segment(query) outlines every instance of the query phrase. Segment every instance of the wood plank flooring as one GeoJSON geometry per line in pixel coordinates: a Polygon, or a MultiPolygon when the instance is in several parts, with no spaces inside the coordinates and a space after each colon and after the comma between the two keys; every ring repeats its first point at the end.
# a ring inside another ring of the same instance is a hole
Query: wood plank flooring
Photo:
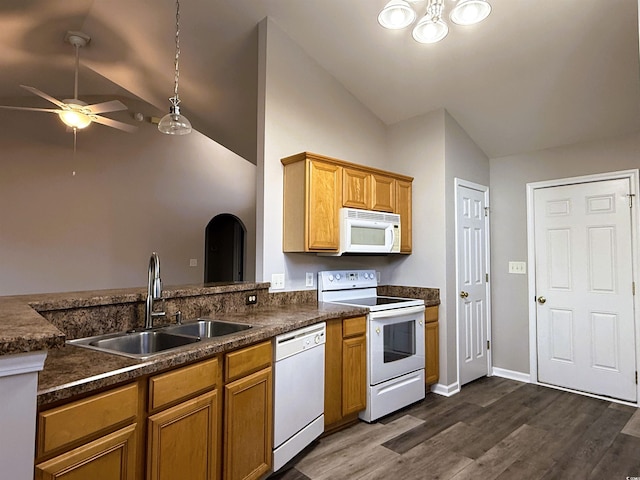
{"type": "Polygon", "coordinates": [[[269,480],[357,480],[394,479],[409,480],[448,479],[501,480],[514,479],[537,480],[610,480],[640,477],[640,409],[538,386],[495,377],[486,377],[464,386],[459,394],[448,398],[429,393],[424,400],[371,424],[363,422],[317,441],[291,462],[292,467],[271,476],[269,480]]]}

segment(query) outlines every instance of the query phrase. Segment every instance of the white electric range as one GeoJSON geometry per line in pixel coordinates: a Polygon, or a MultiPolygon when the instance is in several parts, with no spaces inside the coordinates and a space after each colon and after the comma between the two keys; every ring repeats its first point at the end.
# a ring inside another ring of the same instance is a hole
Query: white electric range
{"type": "Polygon", "coordinates": [[[377,295],[377,279],[375,270],[341,270],[318,272],[318,301],[355,306],[367,307],[369,311],[367,322],[367,408],[358,415],[363,420],[370,422],[426,397],[424,371],[425,366],[424,303],[423,299],[412,299],[377,295]]]}

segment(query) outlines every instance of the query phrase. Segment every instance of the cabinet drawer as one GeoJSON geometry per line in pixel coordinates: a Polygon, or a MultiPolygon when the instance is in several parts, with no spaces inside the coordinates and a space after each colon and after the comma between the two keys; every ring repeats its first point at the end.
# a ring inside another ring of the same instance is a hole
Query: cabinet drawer
{"type": "Polygon", "coordinates": [[[366,332],[366,317],[362,316],[360,317],[349,318],[343,320],[343,337],[345,338],[358,335],[364,335],[366,332]]]}
{"type": "Polygon", "coordinates": [[[207,390],[215,387],[218,374],[218,357],[152,377],[149,381],[149,408],[152,412],[157,409],[176,402],[193,396],[207,390]]]}
{"type": "Polygon", "coordinates": [[[37,455],[41,456],[67,445],[71,444],[128,421],[133,422],[136,417],[138,401],[138,389],[137,384],[132,384],[65,405],[48,411],[42,412],[38,415],[38,436],[37,455]]]}
{"type": "Polygon", "coordinates": [[[225,381],[231,381],[271,365],[272,361],[272,346],[270,341],[258,344],[233,352],[227,354],[225,364],[225,381]]]}

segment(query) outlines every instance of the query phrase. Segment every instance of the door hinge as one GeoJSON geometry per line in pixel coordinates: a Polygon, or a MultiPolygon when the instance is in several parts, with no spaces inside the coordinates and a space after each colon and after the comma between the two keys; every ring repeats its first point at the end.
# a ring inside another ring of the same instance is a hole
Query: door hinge
{"type": "Polygon", "coordinates": [[[485,206],[484,209],[485,217],[487,217],[489,213],[490,209],[490,207],[489,206],[485,206]]]}
{"type": "Polygon", "coordinates": [[[634,280],[632,283],[632,296],[635,296],[636,293],[635,282],[634,280]]]}
{"type": "Polygon", "coordinates": [[[489,281],[489,275],[487,272],[485,275],[485,280],[487,284],[489,281]]]}
{"type": "Polygon", "coordinates": [[[626,196],[630,197],[629,198],[629,207],[632,208],[633,206],[633,199],[635,196],[635,194],[627,194],[626,196]]]}
{"type": "Polygon", "coordinates": [[[491,341],[487,340],[487,350],[490,350],[490,342],[491,341]]]}
{"type": "Polygon", "coordinates": [[[636,370],[635,375],[635,383],[638,384],[638,373],[636,370]]]}

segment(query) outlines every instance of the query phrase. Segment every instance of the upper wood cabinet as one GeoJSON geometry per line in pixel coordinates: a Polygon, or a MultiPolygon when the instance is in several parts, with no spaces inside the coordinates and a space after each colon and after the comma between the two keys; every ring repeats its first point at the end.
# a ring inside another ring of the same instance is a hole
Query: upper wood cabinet
{"type": "Polygon", "coordinates": [[[399,214],[401,218],[401,236],[400,249],[401,253],[411,253],[412,249],[412,182],[404,180],[396,180],[395,189],[395,212],[399,214]]]}
{"type": "Polygon", "coordinates": [[[321,159],[304,155],[286,163],[284,158],[284,191],[283,252],[310,252],[337,251],[339,247],[339,209],[342,203],[342,167],[321,159]]]}
{"type": "Polygon", "coordinates": [[[411,213],[411,185],[414,178],[307,152],[281,159],[284,166],[283,245],[283,252],[336,252],[339,248],[339,211],[341,207],[346,207],[401,214],[401,253],[411,253],[411,213]]]}

